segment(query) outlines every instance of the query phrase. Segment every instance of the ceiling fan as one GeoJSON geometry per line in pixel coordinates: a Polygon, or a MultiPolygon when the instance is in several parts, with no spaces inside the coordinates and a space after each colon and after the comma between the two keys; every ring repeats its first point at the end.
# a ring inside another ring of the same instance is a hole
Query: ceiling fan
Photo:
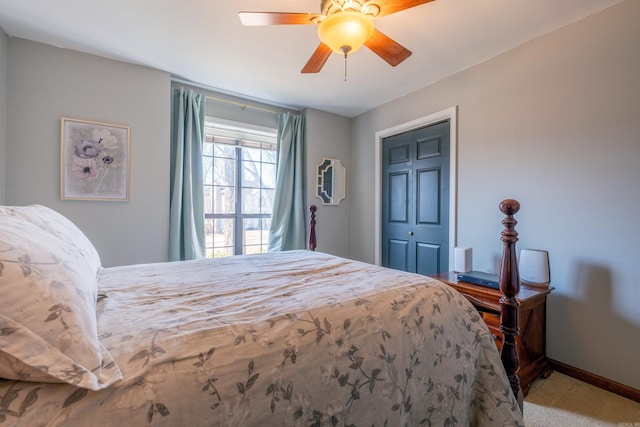
{"type": "Polygon", "coordinates": [[[305,73],[316,73],[320,71],[330,55],[332,51],[347,57],[364,45],[374,52],[392,66],[398,65],[413,53],[375,28],[372,20],[429,2],[434,0],[321,0],[321,13],[252,12],[246,11],[239,12],[239,17],[243,25],[250,26],[271,25],[314,24],[318,25],[318,35],[321,41],[312,55],[300,72],[305,73]]]}

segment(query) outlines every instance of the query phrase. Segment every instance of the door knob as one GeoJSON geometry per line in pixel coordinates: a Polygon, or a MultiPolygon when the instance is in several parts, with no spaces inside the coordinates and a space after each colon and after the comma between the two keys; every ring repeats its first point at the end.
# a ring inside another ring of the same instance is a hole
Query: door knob
{"type": "Polygon", "coordinates": [[[415,234],[411,231],[409,231],[408,234],[409,236],[413,236],[415,234]]]}

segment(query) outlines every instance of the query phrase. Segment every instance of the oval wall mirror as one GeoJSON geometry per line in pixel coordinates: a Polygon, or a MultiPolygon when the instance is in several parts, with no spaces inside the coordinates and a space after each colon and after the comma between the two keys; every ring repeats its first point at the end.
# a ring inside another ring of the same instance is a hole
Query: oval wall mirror
{"type": "Polygon", "coordinates": [[[339,159],[323,158],[322,162],[317,165],[317,197],[321,199],[324,205],[339,205],[341,201],[345,198],[346,188],[346,171],[339,159]]]}

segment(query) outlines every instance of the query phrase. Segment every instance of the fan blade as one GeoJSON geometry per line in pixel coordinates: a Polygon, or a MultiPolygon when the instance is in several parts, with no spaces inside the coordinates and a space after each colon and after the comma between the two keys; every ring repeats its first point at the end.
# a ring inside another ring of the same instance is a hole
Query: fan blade
{"type": "Polygon", "coordinates": [[[416,6],[431,2],[432,0],[378,0],[376,3],[380,6],[380,11],[376,18],[402,11],[416,6]]]}
{"type": "Polygon", "coordinates": [[[310,58],[301,71],[301,73],[318,73],[322,68],[333,51],[326,45],[324,43],[320,43],[310,58]]]}
{"type": "Polygon", "coordinates": [[[242,11],[238,14],[243,25],[248,26],[275,25],[304,24],[314,24],[313,19],[322,15],[307,13],[291,13],[269,12],[250,12],[242,11]]]}
{"type": "Polygon", "coordinates": [[[413,53],[407,49],[384,34],[376,29],[370,39],[365,44],[367,47],[387,62],[392,66],[398,65],[413,53]]]}

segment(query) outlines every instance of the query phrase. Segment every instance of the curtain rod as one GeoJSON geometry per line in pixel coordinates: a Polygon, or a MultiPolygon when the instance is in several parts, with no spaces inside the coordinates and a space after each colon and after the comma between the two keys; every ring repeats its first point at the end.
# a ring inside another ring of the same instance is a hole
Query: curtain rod
{"type": "MultiPolygon", "coordinates": [[[[226,99],[206,95],[206,98],[215,101],[236,105],[243,109],[249,108],[274,114],[278,114],[279,111],[269,109],[261,107],[251,105],[226,99]]],[[[220,92],[220,89],[218,89],[193,82],[186,80],[173,76],[171,79],[172,82],[182,84],[201,89],[214,92],[220,92]]],[[[290,106],[284,105],[274,105],[285,110],[295,111],[299,111],[299,109],[290,106]]],[[[228,93],[229,96],[240,97],[240,96],[228,93]]]]}
{"type": "Polygon", "coordinates": [[[226,103],[238,106],[243,110],[247,108],[265,112],[275,114],[280,113],[277,111],[264,108],[234,101],[215,97],[206,95],[206,99],[223,103],[226,103]]]}

